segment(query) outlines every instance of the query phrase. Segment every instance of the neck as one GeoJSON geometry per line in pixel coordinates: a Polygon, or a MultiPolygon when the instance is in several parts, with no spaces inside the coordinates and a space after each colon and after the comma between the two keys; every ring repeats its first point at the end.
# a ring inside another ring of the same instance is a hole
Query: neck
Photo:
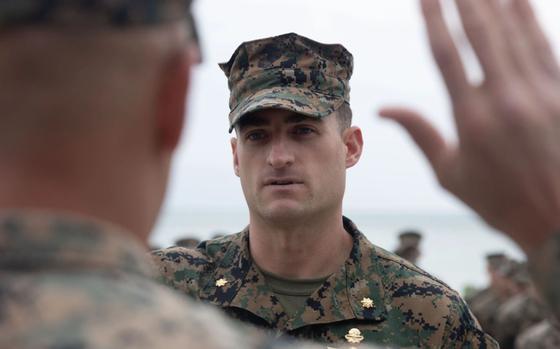
{"type": "MultiPolygon", "coordinates": [[[[73,213],[90,217],[115,224],[145,244],[154,220],[150,203],[155,201],[148,196],[157,194],[143,189],[146,178],[139,169],[126,173],[118,162],[102,164],[88,157],[86,161],[73,162],[65,161],[53,161],[52,164],[12,163],[6,162],[0,163],[0,209],[33,209],[73,213]]],[[[131,165],[128,169],[135,168],[131,165]]]]}
{"type": "Polygon", "coordinates": [[[253,259],[258,266],[265,271],[283,277],[293,279],[312,279],[325,277],[338,271],[349,256],[352,248],[352,238],[343,226],[341,211],[336,214],[332,214],[324,217],[308,217],[303,220],[289,220],[290,223],[282,226],[266,220],[259,219],[251,215],[249,232],[250,236],[250,251],[253,259]]]}

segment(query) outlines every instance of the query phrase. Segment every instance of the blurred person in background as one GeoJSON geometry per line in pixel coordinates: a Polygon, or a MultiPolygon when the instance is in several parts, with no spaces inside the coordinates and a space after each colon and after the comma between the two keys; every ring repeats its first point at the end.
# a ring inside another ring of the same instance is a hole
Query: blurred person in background
{"type": "Polygon", "coordinates": [[[182,237],[184,238],[180,238],[175,241],[175,246],[179,246],[189,248],[195,248],[200,242],[201,241],[197,238],[193,237],[182,237]]]}
{"type": "Polygon", "coordinates": [[[420,243],[422,239],[422,235],[420,232],[413,230],[408,230],[400,233],[398,237],[399,239],[399,244],[395,250],[394,253],[398,256],[416,265],[420,256],[421,256],[420,243]]]}
{"type": "Polygon", "coordinates": [[[514,261],[511,262],[507,274],[508,279],[511,280],[511,296],[504,302],[500,306],[496,313],[496,327],[495,338],[500,343],[500,348],[513,349],[517,336],[530,327],[546,319],[546,308],[542,305],[534,288],[531,282],[526,263],[514,261]]]}
{"type": "Polygon", "coordinates": [[[500,272],[503,266],[509,263],[509,260],[505,254],[496,252],[487,254],[486,258],[487,270],[490,282],[487,287],[477,292],[466,300],[470,308],[480,323],[483,329],[492,335],[496,334],[496,314],[499,307],[508,297],[509,290],[508,283],[505,275],[500,272]]]}

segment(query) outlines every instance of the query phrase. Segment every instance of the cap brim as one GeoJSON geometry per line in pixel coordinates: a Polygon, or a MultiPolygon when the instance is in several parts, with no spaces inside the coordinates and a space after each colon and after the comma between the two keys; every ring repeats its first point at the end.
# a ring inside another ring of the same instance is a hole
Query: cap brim
{"type": "Polygon", "coordinates": [[[276,87],[262,90],[247,98],[236,106],[229,115],[230,125],[229,133],[233,130],[237,122],[245,115],[258,110],[269,109],[282,109],[291,111],[311,117],[321,118],[329,115],[338,109],[344,102],[344,98],[325,94],[309,90],[309,89],[293,87],[276,87]]]}

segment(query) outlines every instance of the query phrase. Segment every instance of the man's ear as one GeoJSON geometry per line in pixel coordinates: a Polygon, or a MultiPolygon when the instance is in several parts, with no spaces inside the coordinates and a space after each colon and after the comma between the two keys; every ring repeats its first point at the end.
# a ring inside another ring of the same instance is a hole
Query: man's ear
{"type": "Polygon", "coordinates": [[[188,48],[177,53],[168,59],[160,74],[159,87],[157,98],[156,124],[158,135],[158,141],[159,145],[162,150],[174,151],[179,144],[186,117],[186,108],[187,96],[190,80],[191,55],[188,48]]]}
{"type": "Polygon", "coordinates": [[[234,171],[235,175],[239,177],[239,165],[237,153],[237,138],[233,137],[232,137],[230,141],[232,151],[233,159],[233,163],[234,171]]]}
{"type": "Polygon", "coordinates": [[[363,148],[363,138],[361,128],[353,126],[346,129],[343,133],[342,137],[344,143],[346,147],[346,168],[349,168],[355,165],[359,160],[361,156],[363,148]]]}

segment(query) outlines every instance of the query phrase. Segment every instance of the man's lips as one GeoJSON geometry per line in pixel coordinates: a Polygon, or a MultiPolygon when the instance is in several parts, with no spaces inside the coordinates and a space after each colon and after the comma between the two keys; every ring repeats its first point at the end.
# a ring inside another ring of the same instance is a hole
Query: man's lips
{"type": "Polygon", "coordinates": [[[289,177],[281,177],[277,178],[269,178],[264,181],[264,186],[287,186],[291,185],[302,184],[304,183],[301,179],[289,177]]]}

